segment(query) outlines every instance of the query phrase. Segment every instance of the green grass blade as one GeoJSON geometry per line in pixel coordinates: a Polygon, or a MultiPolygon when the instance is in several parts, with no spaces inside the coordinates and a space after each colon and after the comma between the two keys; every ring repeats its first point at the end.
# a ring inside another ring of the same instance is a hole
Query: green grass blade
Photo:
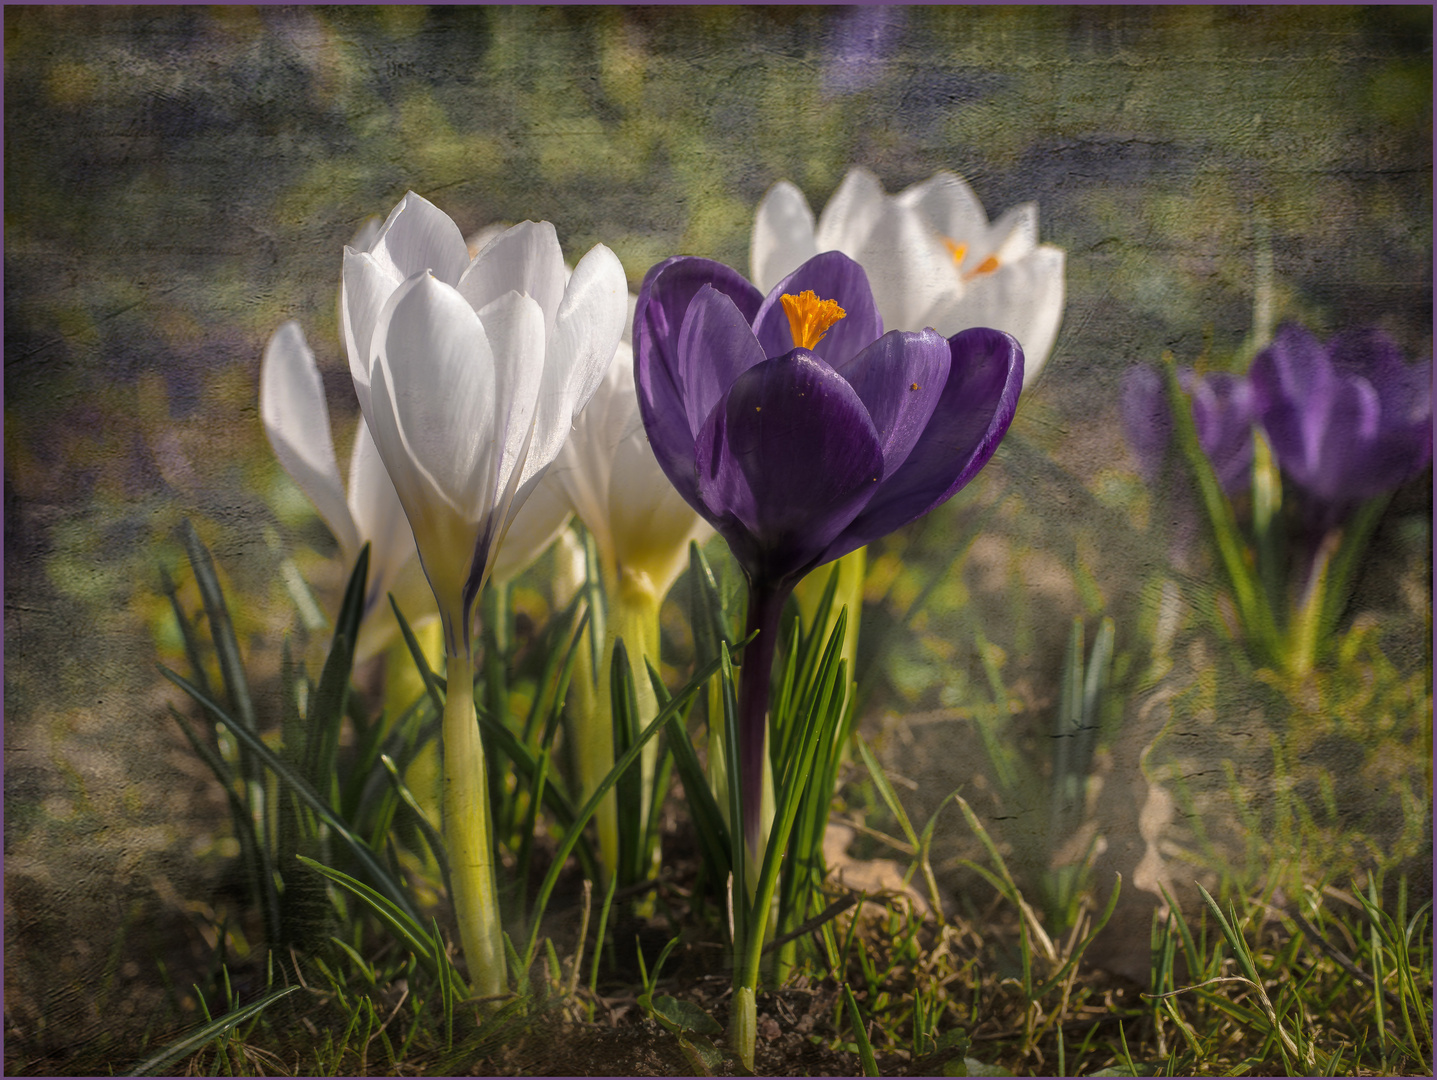
{"type": "Polygon", "coordinates": [[[238,1025],[258,1015],[276,1001],[298,990],[299,986],[291,986],[272,991],[250,1004],[213,1020],[192,1033],[171,1044],[159,1053],[139,1063],[127,1071],[124,1075],[137,1076],[153,1075],[188,1054],[195,1052],[212,1040],[226,1033],[238,1025]]]}
{"type": "Polygon", "coordinates": [[[575,816],[572,824],[560,842],[536,898],[530,936],[524,954],[524,971],[531,964],[536,953],[540,923],[549,898],[568,857],[578,843],[583,829],[597,809],[599,804],[621,775],[638,759],[643,747],[698,691],[719,666],[717,662],[710,662],[699,670],[686,686],[665,705],[629,748],[617,759],[613,767],[575,816]]]}
{"type": "Polygon", "coordinates": [[[427,929],[414,917],[394,904],[380,893],[354,878],[300,854],[297,859],[306,866],[346,889],[368,907],[404,946],[416,955],[433,972],[438,962],[427,929]]]}
{"type": "Polygon", "coordinates": [[[859,1008],[850,986],[845,982],[843,987],[845,999],[850,1016],[864,1076],[877,1078],[880,1074],[859,1008]]]}
{"type": "Polygon", "coordinates": [[[335,762],[341,728],[345,714],[360,620],[363,614],[371,546],[367,542],[361,550],[347,584],[329,653],[323,668],[317,690],[308,710],[305,725],[307,735],[304,776],[316,790],[322,791],[335,785],[337,774],[335,762]]]}
{"type": "Polygon", "coordinates": [[[431,668],[420,644],[410,625],[400,609],[392,593],[387,595],[393,612],[399,625],[403,639],[420,674],[436,713],[442,714],[444,707],[444,693],[446,688],[443,678],[437,675],[431,668]]]}
{"type": "Polygon", "coordinates": [[[192,523],[187,518],[182,527],[182,536],[210,624],[210,631],[233,716],[251,731],[255,730],[256,720],[236,636],[211,553],[201,540],[192,523]]]}
{"type": "MultiPolygon", "coordinates": [[[[356,858],[383,888],[384,894],[414,920],[416,915],[403,892],[364,841],[352,833],[348,827],[304,780],[298,776],[253,732],[231,725],[231,729],[250,750],[286,784],[350,847],[356,858]]],[[[220,707],[202,695],[181,676],[162,665],[156,665],[163,675],[193,697],[222,722],[230,724],[228,717],[220,707]]]]}

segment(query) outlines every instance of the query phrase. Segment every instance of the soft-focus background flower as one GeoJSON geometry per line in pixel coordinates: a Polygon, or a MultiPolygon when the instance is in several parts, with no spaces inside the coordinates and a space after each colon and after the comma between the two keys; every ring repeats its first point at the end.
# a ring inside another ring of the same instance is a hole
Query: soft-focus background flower
{"type": "MultiPolygon", "coordinates": [[[[1155,504],[1122,440],[1121,374],[1168,351],[1202,372],[1244,371],[1278,320],[1298,321],[1323,340],[1347,326],[1378,325],[1408,359],[1432,355],[1431,9],[1423,7],[918,7],[868,25],[853,8],[404,8],[7,8],[5,13],[5,717],[6,975],[15,1029],[66,1054],[161,1007],[133,988],[156,949],[177,972],[205,952],[200,915],[173,915],[210,888],[230,849],[223,802],[169,720],[153,660],[181,655],[157,567],[191,589],[174,528],[188,516],[215,553],[255,675],[277,672],[283,638],[312,659],[323,638],[295,625],[287,567],[335,596],[343,580],[331,531],[273,457],[258,414],[258,365],[269,334],[290,318],[306,329],[343,460],[358,418],[335,305],[343,244],[411,189],[440,200],[466,235],[491,221],[551,220],[570,263],[599,241],[615,250],[635,290],[649,265],[680,252],[746,267],[755,207],[776,181],[790,179],[818,209],[858,165],[895,193],[946,169],[962,175],[991,215],[1030,201],[1039,207],[1042,240],[1066,251],[1066,310],[1052,355],[984,476],[935,515],[871,548],[859,664],[861,713],[894,771],[915,782],[909,816],[923,822],[960,782],[983,813],[994,786],[970,719],[985,702],[1020,749],[1044,748],[1070,620],[1115,617],[1120,667],[1154,669],[1194,691],[1165,706],[1134,698],[1119,739],[1098,747],[1107,870],[1131,870],[1167,829],[1225,804],[1229,774],[1264,807],[1274,763],[1252,738],[1252,707],[1225,701],[1200,678],[1214,663],[1210,642],[1159,596],[1165,553],[1146,533],[1155,504]],[[1204,734],[1185,749],[1163,735],[1170,717],[1204,734]],[[1153,794],[1171,777],[1189,777],[1166,806],[1153,794]]],[[[1392,718],[1410,725],[1430,663],[1431,491],[1416,481],[1397,493],[1375,537],[1353,608],[1382,634],[1375,697],[1352,706],[1369,727],[1323,727],[1309,754],[1331,764],[1345,821],[1371,821],[1394,852],[1431,795],[1422,735],[1390,754],[1392,718]]],[[[552,557],[515,585],[515,604],[540,620],[549,601],[536,582],[552,557]]],[[[934,862],[966,851],[944,828],[934,862]]]]}

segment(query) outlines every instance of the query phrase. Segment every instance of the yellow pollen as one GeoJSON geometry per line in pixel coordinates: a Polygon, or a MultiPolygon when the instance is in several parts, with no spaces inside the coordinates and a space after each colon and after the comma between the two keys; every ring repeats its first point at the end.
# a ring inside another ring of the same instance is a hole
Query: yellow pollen
{"type": "Polygon", "coordinates": [[[941,238],[956,266],[961,264],[968,250],[968,244],[957,242],[945,236],[941,238]]]}
{"type": "Polygon", "coordinates": [[[1000,264],[999,259],[995,256],[990,255],[973,271],[970,277],[977,276],[993,272],[998,268],[1000,264]]]}
{"type": "Polygon", "coordinates": [[[846,317],[846,312],[833,300],[820,300],[812,290],[806,290],[797,296],[787,294],[781,295],[781,301],[788,318],[795,346],[800,348],[811,349],[817,345],[836,322],[846,317]]]}
{"type": "Polygon", "coordinates": [[[756,412],[761,412],[761,406],[756,406],[755,409],[756,412]]]}
{"type": "Polygon", "coordinates": [[[920,389],[919,384],[913,382],[910,386],[910,391],[916,391],[920,389]]]}

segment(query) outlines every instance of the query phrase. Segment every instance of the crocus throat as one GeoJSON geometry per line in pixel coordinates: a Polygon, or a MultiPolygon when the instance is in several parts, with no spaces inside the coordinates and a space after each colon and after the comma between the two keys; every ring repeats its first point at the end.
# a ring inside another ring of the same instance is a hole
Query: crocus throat
{"type": "MultiPolygon", "coordinates": [[[[956,265],[960,267],[968,251],[968,245],[943,236],[942,241],[956,265]]],[[[989,255],[972,271],[964,276],[965,280],[970,280],[976,277],[995,271],[1000,265],[1000,261],[996,255],[989,255]]]]}
{"type": "Polygon", "coordinates": [[[813,349],[822,339],[834,324],[845,317],[846,313],[835,300],[822,300],[811,290],[806,290],[797,296],[789,294],[782,295],[781,300],[790,325],[795,348],[813,349]]]}

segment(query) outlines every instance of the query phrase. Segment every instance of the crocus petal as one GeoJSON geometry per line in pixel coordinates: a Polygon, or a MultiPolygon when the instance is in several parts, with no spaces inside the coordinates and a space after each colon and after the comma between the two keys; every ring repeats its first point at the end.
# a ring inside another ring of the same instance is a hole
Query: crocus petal
{"type": "Polygon", "coordinates": [[[412,532],[406,519],[397,493],[375,445],[366,421],[362,417],[357,427],[349,472],[349,502],[359,536],[371,543],[370,584],[365,606],[367,612],[384,603],[384,598],[416,553],[412,532]]]}
{"type": "Polygon", "coordinates": [[[328,409],[317,365],[298,322],[288,321],[273,334],[263,356],[260,380],[261,415],[267,436],[281,465],[310,500],[329,526],[346,557],[352,559],[359,550],[358,533],[346,499],[333,447],[328,409]]]}
{"type": "Polygon", "coordinates": [[[753,320],[754,333],[768,358],[784,355],[796,347],[788,317],[781,302],[782,295],[795,295],[811,290],[822,300],[836,300],[846,313],[810,351],[832,366],[840,366],[881,335],[883,327],[865,272],[857,262],[838,251],[826,251],[804,263],[768,293],[753,320]]]}
{"type": "Polygon", "coordinates": [[[757,210],[751,242],[750,261],[751,279],[760,291],[766,293],[784,277],[817,253],[814,215],[806,199],[796,186],[787,181],[779,181],[766,193],[757,210]]]}
{"type": "Polygon", "coordinates": [[[570,507],[561,493],[551,483],[541,482],[534,488],[514,515],[498,545],[490,573],[493,580],[507,581],[518,575],[542,554],[565,528],[570,516],[570,507]]]}
{"type": "Polygon", "coordinates": [[[1271,344],[1256,357],[1249,372],[1256,394],[1257,411],[1281,467],[1300,482],[1307,483],[1316,475],[1321,451],[1321,440],[1339,388],[1323,347],[1317,339],[1295,324],[1281,326],[1271,344]]]}
{"type": "MultiPolygon", "coordinates": [[[[987,252],[1004,264],[1022,259],[1038,246],[1038,209],[1036,203],[1028,202],[1009,207],[990,227],[986,239],[987,252]]],[[[983,255],[970,252],[970,258],[981,260],[983,255]]]]}
{"type": "Polygon", "coordinates": [[[507,292],[514,291],[527,295],[537,302],[543,311],[545,334],[552,334],[565,286],[565,271],[562,251],[553,226],[548,222],[525,221],[506,230],[488,243],[463,273],[457,285],[458,290],[477,312],[507,292]]]}
{"type": "Polygon", "coordinates": [[[740,374],[767,358],[748,322],[731,299],[706,284],[695,295],[684,317],[677,345],[679,379],[691,435],[695,438],[715,405],[740,374]]]}
{"type": "Polygon", "coordinates": [[[641,428],[626,435],[614,450],[606,513],[615,563],[620,569],[637,568],[650,575],[656,595],[663,596],[688,563],[688,541],[705,537],[713,531],[665,478],[641,428]]]}
{"type": "Polygon", "coordinates": [[[933,324],[932,311],[965,291],[957,263],[936,232],[916,213],[887,199],[879,224],[853,256],[865,269],[877,308],[891,329],[917,330],[933,324]]]}
{"type": "Polygon", "coordinates": [[[547,348],[532,444],[523,466],[521,482],[526,484],[553,461],[569,434],[575,414],[589,401],[607,371],[623,332],[627,311],[627,281],[620,261],[606,246],[596,245],[579,262],[565,290],[547,348]]]}
{"type": "Polygon", "coordinates": [[[385,303],[404,282],[392,269],[382,266],[371,254],[347,248],[344,255],[341,294],[341,321],[352,377],[362,413],[367,416],[369,411],[370,373],[373,357],[372,343],[375,324],[385,303]]]}
{"type": "Polygon", "coordinates": [[[1009,334],[977,327],[950,338],[951,362],[947,383],[931,421],[901,467],[878,490],[872,500],[823,554],[820,563],[835,559],[882,536],[928,512],[966,484],[991,457],[1014,415],[1022,383],[1023,351],[1009,334]]]}
{"type": "Polygon", "coordinates": [[[862,249],[882,218],[885,195],[881,184],[871,171],[856,166],[847,173],[819,216],[815,240],[818,251],[842,251],[852,256],[862,249]]]}
{"type": "Polygon", "coordinates": [[[1016,337],[1025,351],[1025,385],[1031,385],[1044,365],[1055,342],[1065,303],[1065,252],[1055,247],[1043,244],[1018,261],[1005,264],[971,284],[962,294],[931,312],[932,326],[949,337],[968,328],[983,326],[1004,331],[1016,337]]]}
{"type": "Polygon", "coordinates": [[[841,531],[874,493],[884,464],[878,436],[858,395],[836,372],[811,352],[796,350],[746,370],[708,418],[697,442],[699,490],[714,523],[749,572],[772,581],[787,579],[815,565],[813,556],[841,531]]]}
{"type": "Polygon", "coordinates": [[[370,251],[380,266],[402,282],[426,269],[446,285],[456,286],[469,263],[468,248],[458,227],[448,215],[415,193],[409,192],[390,213],[370,251]]]}
{"type": "Polygon", "coordinates": [[[1184,383],[1192,398],[1192,414],[1201,448],[1212,464],[1221,486],[1232,496],[1250,487],[1254,451],[1252,433],[1254,396],[1248,379],[1228,373],[1215,373],[1200,379],[1192,378],[1184,383]]]}
{"type": "MultiPolygon", "coordinates": [[[[458,292],[427,273],[419,273],[404,284],[387,303],[375,327],[373,381],[382,367],[388,371],[387,385],[401,447],[386,445],[385,433],[371,425],[376,444],[403,500],[406,486],[395,473],[395,459],[401,449],[411,468],[423,474],[433,492],[467,520],[477,521],[491,508],[501,445],[497,445],[494,404],[496,397],[495,359],[481,320],[458,292]]],[[[416,527],[416,539],[422,554],[425,547],[416,527]]]]}
{"type": "Polygon", "coordinates": [[[690,429],[684,392],[685,378],[679,356],[678,339],[689,305],[702,287],[709,285],[732,300],[746,320],[750,322],[763,302],[763,296],[734,270],[711,260],[677,256],[651,267],[641,286],[634,315],[635,380],[640,413],[654,453],[672,483],[695,509],[700,508],[694,463],[694,431],[690,429]]]}
{"type": "Polygon", "coordinates": [[[466,586],[476,555],[474,548],[478,528],[435,483],[428,470],[415,459],[401,426],[388,381],[388,367],[383,363],[376,364],[373,375],[371,433],[397,491],[413,533],[421,563],[443,620],[448,655],[461,655],[468,643],[466,586]]]}
{"type": "Polygon", "coordinates": [[[980,201],[968,183],[950,171],[940,171],[926,180],[911,186],[894,198],[900,205],[915,210],[938,233],[958,243],[967,243],[972,249],[975,239],[986,237],[989,228],[987,215],[980,201]]]}
{"type": "Polygon", "coordinates": [[[836,371],[850,384],[861,399],[878,434],[884,457],[883,480],[890,476],[902,465],[925,429],[944,392],[951,363],[951,351],[948,341],[935,331],[927,330],[917,333],[890,331],[836,371]]]}

